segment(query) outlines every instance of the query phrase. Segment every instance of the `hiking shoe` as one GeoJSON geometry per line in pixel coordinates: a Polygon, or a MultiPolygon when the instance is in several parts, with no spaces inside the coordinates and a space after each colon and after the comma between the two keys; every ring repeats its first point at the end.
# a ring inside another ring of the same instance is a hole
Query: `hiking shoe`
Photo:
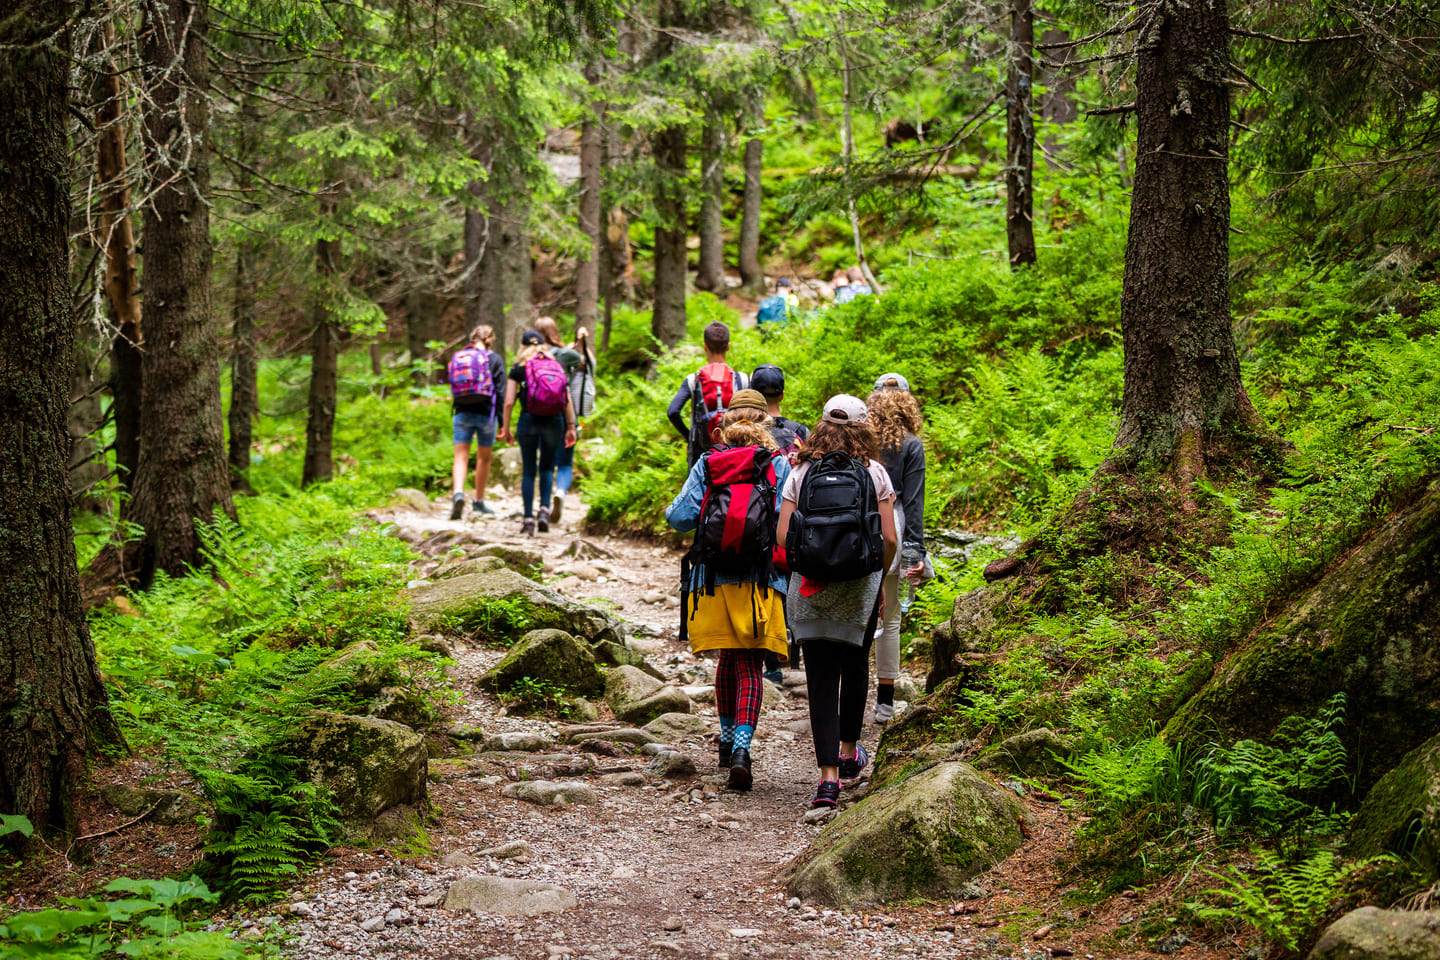
{"type": "Polygon", "coordinates": [[[477,515],[494,516],[496,512],[485,504],[484,500],[473,500],[472,514],[477,515]]]}
{"type": "Polygon", "coordinates": [[[564,502],[564,493],[556,492],[553,496],[549,519],[557,523],[560,521],[562,515],[564,502]]]}
{"type": "Polygon", "coordinates": [[[842,780],[852,780],[858,778],[869,761],[868,754],[862,744],[857,744],[855,757],[849,758],[841,758],[839,764],[839,775],[842,780]]]}
{"type": "Polygon", "coordinates": [[[893,703],[882,703],[875,706],[874,718],[876,723],[883,725],[892,720],[895,714],[895,707],[893,703]]]}
{"type": "Polygon", "coordinates": [[[738,748],[731,752],[729,773],[727,785],[730,789],[741,791],[747,791],[751,789],[752,781],[752,763],[750,751],[744,748],[738,748]]]}
{"type": "Polygon", "coordinates": [[[838,781],[821,781],[811,802],[811,809],[824,808],[833,808],[837,806],[840,794],[840,785],[838,781]]]}
{"type": "Polygon", "coordinates": [[[721,741],[718,746],[718,769],[725,770],[731,766],[733,744],[721,741]]]}
{"type": "Polygon", "coordinates": [[[778,687],[783,685],[783,674],[782,670],[777,668],[763,673],[763,678],[769,681],[778,687]]]}
{"type": "Polygon", "coordinates": [[[521,536],[534,536],[536,529],[536,522],[534,518],[526,517],[522,520],[521,531],[521,536]]]}
{"type": "Polygon", "coordinates": [[[547,507],[541,506],[538,511],[537,515],[536,524],[539,532],[544,533],[549,531],[550,512],[547,507]]]}
{"type": "Polygon", "coordinates": [[[452,495],[452,506],[449,518],[452,522],[458,520],[462,517],[466,501],[466,498],[463,492],[457,491],[452,495]]]}

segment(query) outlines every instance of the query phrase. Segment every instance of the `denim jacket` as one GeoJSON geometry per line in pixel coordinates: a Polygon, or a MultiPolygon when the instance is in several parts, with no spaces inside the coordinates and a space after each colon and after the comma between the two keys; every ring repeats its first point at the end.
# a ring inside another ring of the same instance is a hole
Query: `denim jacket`
{"type": "MultiPolygon", "coordinates": [[[[666,521],[679,532],[690,532],[696,529],[700,515],[700,508],[707,486],[704,476],[704,462],[702,458],[692,466],[682,489],[666,510],[666,521]]],[[[791,469],[788,460],[783,454],[775,453],[771,460],[776,476],[776,490],[775,507],[777,518],[781,507],[781,494],[791,469]]],[[[704,582],[704,569],[698,565],[692,572],[691,590],[698,590],[704,582]]],[[[770,587],[784,594],[788,585],[788,579],[783,575],[778,574],[771,580],[770,587]]],[[[716,575],[716,584],[748,582],[743,578],[716,575]]]]}

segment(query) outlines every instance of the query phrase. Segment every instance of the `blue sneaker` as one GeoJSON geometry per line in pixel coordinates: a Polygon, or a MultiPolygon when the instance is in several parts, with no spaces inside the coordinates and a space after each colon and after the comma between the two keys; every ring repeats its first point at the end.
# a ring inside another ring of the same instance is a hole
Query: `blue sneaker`
{"type": "Polygon", "coordinates": [[[491,516],[495,516],[495,511],[486,505],[484,500],[473,500],[473,514],[491,516]]]}
{"type": "Polygon", "coordinates": [[[777,686],[783,686],[783,672],[779,669],[767,671],[762,674],[763,678],[777,686]]]}
{"type": "Polygon", "coordinates": [[[833,808],[837,806],[840,794],[840,784],[836,781],[821,781],[811,802],[811,809],[824,808],[833,808]]]}
{"type": "Polygon", "coordinates": [[[841,758],[839,764],[839,775],[842,780],[852,780],[858,778],[864,768],[868,765],[869,757],[863,745],[857,743],[855,756],[851,758],[841,758]]]}

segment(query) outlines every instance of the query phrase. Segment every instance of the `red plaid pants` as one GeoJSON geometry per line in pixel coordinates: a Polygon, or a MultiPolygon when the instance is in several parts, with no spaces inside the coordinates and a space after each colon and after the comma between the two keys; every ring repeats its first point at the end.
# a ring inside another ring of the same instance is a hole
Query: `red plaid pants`
{"type": "Polygon", "coordinates": [[[765,651],[757,649],[721,649],[718,656],[716,674],[716,704],[719,717],[734,719],[736,725],[756,726],[763,699],[763,666],[765,651]]]}

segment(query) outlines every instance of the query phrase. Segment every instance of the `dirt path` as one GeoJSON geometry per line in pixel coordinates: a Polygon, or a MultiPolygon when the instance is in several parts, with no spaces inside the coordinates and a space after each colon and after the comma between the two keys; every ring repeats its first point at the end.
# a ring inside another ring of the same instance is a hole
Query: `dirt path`
{"type": "MultiPolygon", "coordinates": [[[[501,703],[477,691],[472,681],[501,655],[496,650],[456,648],[455,686],[466,696],[456,721],[480,724],[489,735],[529,733],[544,738],[530,755],[512,755],[499,766],[475,762],[431,783],[433,852],[416,857],[354,851],[332,861],[294,892],[280,916],[300,957],[395,954],[439,958],[853,957],[1150,956],[1145,950],[1099,949],[1092,941],[1117,923],[1135,920],[1136,901],[1123,901],[1112,921],[1098,909],[1077,912],[1060,902],[1056,862],[1072,831],[1060,806],[1028,800],[1040,826],[1038,835],[996,872],[977,879],[970,902],[952,904],[902,904],[864,915],[823,910],[788,899],[778,879],[779,868],[804,848],[821,826],[802,822],[816,777],[803,692],[793,687],[763,712],[755,743],[755,785],[748,795],[727,791],[708,740],[700,735],[675,743],[697,766],[697,774],[672,781],[646,771],[648,755],[595,756],[592,772],[575,778],[593,788],[595,802],[544,807],[501,795],[509,781],[575,771],[592,761],[571,745],[548,745],[563,725],[505,714],[501,703]],[[437,905],[451,882],[476,874],[546,881],[574,893],[576,906],[563,912],[518,919],[453,913],[437,905]],[[483,852],[521,843],[520,857],[483,852]],[[1037,941],[1032,933],[1048,923],[1060,930],[1037,941]]],[[[421,532],[465,530],[481,538],[537,548],[546,561],[546,583],[573,597],[609,605],[638,628],[637,646],[675,682],[694,683],[706,668],[674,640],[678,605],[668,598],[678,581],[679,551],[617,538],[580,536],[575,523],[583,508],[573,498],[562,521],[535,539],[519,538],[518,503],[502,495],[491,497],[498,518],[449,522],[446,504],[425,511],[391,510],[376,517],[421,532]],[[580,539],[599,557],[578,562],[570,555],[580,539]]],[[[873,751],[881,731],[867,719],[864,740],[873,751]]],[[[798,670],[786,677],[791,686],[804,680],[798,670]]],[[[700,711],[714,725],[713,704],[700,711]]],[[[863,794],[864,782],[842,802],[863,794]]]]}

